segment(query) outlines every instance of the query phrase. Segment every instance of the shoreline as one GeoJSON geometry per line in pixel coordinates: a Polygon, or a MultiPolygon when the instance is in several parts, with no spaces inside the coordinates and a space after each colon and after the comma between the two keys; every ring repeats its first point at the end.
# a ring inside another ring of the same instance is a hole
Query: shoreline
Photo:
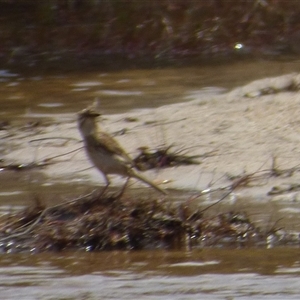
{"type": "MultiPolygon", "coordinates": [[[[244,86],[223,94],[195,96],[195,100],[153,108],[133,110],[126,113],[111,115],[104,115],[100,125],[111,134],[118,134],[114,136],[131,156],[137,153],[137,148],[144,146],[150,149],[172,146],[173,151],[178,151],[185,154],[202,156],[200,165],[184,166],[163,169],[145,172],[145,176],[159,184],[165,182],[163,188],[191,190],[203,190],[209,187],[215,188],[222,187],[230,184],[225,175],[236,176],[253,173],[271,168],[274,156],[279,167],[284,169],[293,168],[298,165],[299,150],[297,148],[300,137],[297,132],[297,123],[299,119],[297,113],[297,107],[300,97],[297,92],[288,90],[292,83],[296,86],[300,80],[298,74],[289,74],[280,77],[258,80],[244,86]]],[[[67,114],[55,117],[52,124],[34,127],[30,133],[16,130],[12,137],[5,139],[5,145],[9,149],[2,159],[8,162],[26,163],[42,160],[74,150],[81,147],[79,135],[77,131],[75,116],[67,114]],[[52,138],[71,138],[75,141],[47,140],[32,144],[31,140],[48,139],[52,138]]],[[[92,169],[81,171],[91,166],[87,160],[84,151],[79,151],[68,158],[63,156],[57,159],[61,162],[48,166],[43,171],[49,179],[70,178],[78,177],[78,181],[82,180],[101,184],[102,180],[101,174],[96,170],[92,169]]],[[[267,184],[243,188],[242,194],[263,197],[273,186],[299,180],[300,176],[295,172],[291,178],[270,178],[267,184]]],[[[118,185],[123,181],[118,177],[113,179],[113,183],[118,185]]]]}

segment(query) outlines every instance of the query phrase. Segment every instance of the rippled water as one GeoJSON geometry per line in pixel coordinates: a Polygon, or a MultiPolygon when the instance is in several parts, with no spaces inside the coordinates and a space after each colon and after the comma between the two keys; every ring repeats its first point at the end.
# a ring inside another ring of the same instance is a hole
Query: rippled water
{"type": "Polygon", "coordinates": [[[270,76],[274,76],[299,70],[300,61],[287,62],[262,61],[258,62],[234,62],[221,65],[155,69],[137,69],[108,72],[97,71],[89,72],[84,71],[60,74],[50,73],[40,70],[14,72],[4,69],[0,70],[0,87],[1,97],[0,101],[1,107],[0,118],[10,118],[26,114],[30,116],[37,114],[71,113],[76,112],[84,107],[96,98],[98,98],[104,113],[111,113],[125,111],[129,109],[145,107],[152,107],[189,100],[194,96],[205,93],[217,93],[246,83],[252,80],[270,76]]]}
{"type": "Polygon", "coordinates": [[[5,255],[1,257],[0,291],[2,299],[99,299],[299,299],[300,291],[298,280],[300,272],[298,249],[244,250],[230,250],[206,249],[192,252],[172,252],[168,251],[91,253],[48,254],[27,256],[22,255],[14,256],[5,255]]]}
{"type": "MultiPolygon", "coordinates": [[[[274,249],[211,249],[177,252],[157,251],[94,253],[63,253],[22,255],[8,254],[0,256],[0,299],[157,299],[299,299],[300,287],[298,281],[300,270],[299,249],[285,247],[274,249]]],[[[98,98],[104,113],[113,113],[141,107],[151,107],[189,100],[195,95],[220,92],[255,79],[298,71],[300,62],[280,62],[262,61],[260,62],[242,62],[219,66],[204,66],[143,70],[124,70],[117,72],[76,72],[68,74],[48,74],[43,71],[19,72],[8,70],[0,70],[0,85],[1,99],[0,121],[21,122],[27,119],[40,118],[76,112],[98,98]]],[[[13,209],[21,209],[25,199],[23,191],[26,187],[26,178],[13,175],[5,178],[1,176],[0,198],[1,212],[11,210],[11,198],[15,199],[13,209]],[[20,192],[17,187],[23,187],[20,192]]],[[[51,200],[55,198],[55,192],[68,194],[73,186],[38,186],[40,181],[30,183],[51,200]]],[[[256,206],[250,211],[260,224],[273,223],[265,216],[272,208],[265,206],[265,212],[256,206]]],[[[84,186],[80,188],[73,193],[84,193],[84,186]]],[[[39,173],[29,178],[41,177],[39,173]]]]}

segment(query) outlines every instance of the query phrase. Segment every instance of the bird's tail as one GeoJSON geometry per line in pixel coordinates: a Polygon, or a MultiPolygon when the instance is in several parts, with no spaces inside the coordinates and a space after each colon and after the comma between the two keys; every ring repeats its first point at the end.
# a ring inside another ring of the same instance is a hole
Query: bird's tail
{"type": "Polygon", "coordinates": [[[136,178],[150,186],[161,193],[165,195],[169,194],[164,190],[162,189],[158,186],[143,176],[137,173],[132,170],[130,172],[130,177],[132,177],[136,178]]]}

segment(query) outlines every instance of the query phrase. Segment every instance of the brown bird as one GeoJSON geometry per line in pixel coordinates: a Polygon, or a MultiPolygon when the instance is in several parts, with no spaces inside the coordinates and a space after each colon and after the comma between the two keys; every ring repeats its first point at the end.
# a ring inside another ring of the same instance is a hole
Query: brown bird
{"type": "Polygon", "coordinates": [[[108,176],[110,174],[115,174],[120,175],[129,179],[129,178],[133,177],[147,184],[165,195],[168,193],[146,178],[134,171],[134,164],[132,160],[129,156],[114,138],[105,132],[101,131],[97,125],[96,118],[101,115],[92,108],[87,108],[78,113],[78,127],[83,139],[86,153],[89,159],[92,163],[104,176],[106,183],[106,187],[108,187],[110,183],[108,176]]]}

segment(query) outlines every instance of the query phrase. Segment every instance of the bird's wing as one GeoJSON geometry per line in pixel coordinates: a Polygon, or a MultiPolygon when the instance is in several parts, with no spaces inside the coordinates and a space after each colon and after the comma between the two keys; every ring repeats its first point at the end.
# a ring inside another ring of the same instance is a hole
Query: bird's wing
{"type": "Polygon", "coordinates": [[[98,132],[97,137],[97,145],[104,148],[109,152],[112,154],[116,154],[120,156],[126,161],[131,164],[133,164],[133,162],[132,160],[122,147],[119,144],[115,139],[108,134],[104,132],[98,132]]]}

